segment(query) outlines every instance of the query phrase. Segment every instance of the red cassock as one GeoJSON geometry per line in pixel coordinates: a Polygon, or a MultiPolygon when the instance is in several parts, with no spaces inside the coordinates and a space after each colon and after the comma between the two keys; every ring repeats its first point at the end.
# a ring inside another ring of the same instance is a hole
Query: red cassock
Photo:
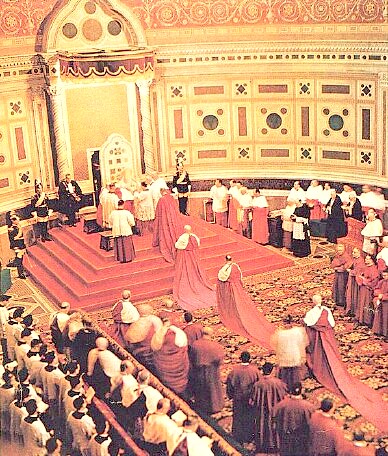
{"type": "Polygon", "coordinates": [[[344,438],[341,425],[333,417],[324,415],[319,411],[315,411],[311,416],[309,424],[310,429],[311,455],[318,456],[322,456],[337,455],[338,453],[337,449],[340,441],[341,443],[344,438]]]}
{"type": "Polygon", "coordinates": [[[280,402],[286,395],[286,385],[279,379],[273,376],[265,375],[254,384],[249,402],[255,409],[256,418],[254,422],[255,428],[255,438],[256,448],[258,452],[273,453],[278,449],[279,443],[273,420],[273,410],[276,404],[280,402]]]}
{"type": "Polygon", "coordinates": [[[323,205],[318,201],[320,200],[313,199],[315,200],[308,199],[307,198],[306,203],[310,208],[310,219],[313,220],[319,220],[326,217],[327,215],[325,211],[324,210],[323,205]]]}
{"type": "Polygon", "coordinates": [[[203,338],[194,342],[191,348],[190,357],[193,369],[193,388],[196,406],[203,411],[211,414],[221,411],[224,406],[224,397],[220,375],[220,366],[222,363],[225,355],[223,347],[218,342],[203,338]]]}
{"type": "Polygon", "coordinates": [[[229,201],[228,220],[228,226],[233,230],[237,231],[238,227],[237,214],[238,201],[234,198],[232,196],[229,201]]]}
{"type": "Polygon", "coordinates": [[[259,372],[256,366],[250,364],[246,365],[242,364],[235,367],[229,374],[227,378],[227,396],[233,400],[233,410],[232,433],[235,439],[240,442],[251,442],[253,439],[255,434],[254,429],[256,407],[254,407],[249,403],[252,387],[260,378],[259,372]]]}
{"type": "Polygon", "coordinates": [[[174,263],[176,254],[175,243],[180,235],[183,231],[184,223],[175,200],[170,194],[165,194],[160,199],[157,204],[155,212],[155,218],[153,228],[153,239],[152,243],[153,247],[158,247],[164,259],[170,263],[174,263]]]}
{"type": "Polygon", "coordinates": [[[381,394],[350,375],[345,365],[342,361],[338,348],[333,328],[329,324],[327,311],[324,309],[315,325],[306,328],[310,340],[309,353],[307,358],[307,362],[315,377],[322,385],[343,398],[365,418],[382,431],[388,431],[388,404],[384,402],[381,394]]]}
{"type": "Polygon", "coordinates": [[[361,257],[357,258],[354,258],[350,269],[348,280],[346,296],[346,314],[356,315],[358,303],[359,295],[359,290],[360,286],[357,282],[356,277],[361,274],[365,266],[364,259],[361,257]]]}
{"type": "Polygon", "coordinates": [[[173,390],[177,394],[185,392],[188,383],[189,363],[187,346],[179,347],[175,344],[175,332],[168,330],[164,338],[162,347],[158,350],[154,352],[154,363],[158,377],[162,383],[173,390]]]}
{"type": "Polygon", "coordinates": [[[311,415],[314,410],[314,406],[309,402],[297,397],[286,397],[275,405],[273,411],[273,419],[275,423],[276,430],[279,437],[279,452],[281,456],[302,456],[309,454],[309,420],[311,415]]]}
{"type": "Polygon", "coordinates": [[[193,324],[189,324],[183,328],[188,340],[188,346],[190,350],[191,345],[197,340],[201,339],[203,335],[203,326],[198,323],[191,323],[193,324]]]}
{"type": "Polygon", "coordinates": [[[254,207],[252,213],[252,240],[260,244],[267,244],[269,236],[268,223],[267,219],[268,217],[268,208],[264,208],[254,207]]]}
{"type": "Polygon", "coordinates": [[[344,307],[346,306],[346,291],[348,279],[348,274],[347,269],[352,265],[352,261],[349,255],[345,252],[344,254],[339,255],[337,254],[333,259],[331,263],[331,268],[335,269],[335,273],[332,290],[332,295],[334,300],[337,305],[344,307]]]}
{"type": "Polygon", "coordinates": [[[375,299],[374,298],[375,307],[375,311],[373,324],[372,331],[377,334],[381,335],[388,336],[388,279],[381,279],[377,285],[374,291],[375,299]],[[377,301],[377,297],[382,294],[382,298],[377,301]]]}
{"type": "Polygon", "coordinates": [[[195,237],[190,235],[186,249],[178,249],[177,251],[173,289],[173,296],[177,301],[179,306],[184,309],[190,311],[198,309],[211,307],[216,305],[216,296],[215,291],[209,282],[200,264],[199,251],[198,243],[195,237]]]}
{"type": "Polygon", "coordinates": [[[236,264],[231,264],[231,271],[228,280],[224,282],[219,280],[217,282],[217,302],[220,318],[222,322],[227,328],[270,350],[272,350],[270,343],[270,339],[275,331],[276,327],[267,320],[263,313],[259,312],[247,292],[244,290],[240,270],[236,264]]]}
{"type": "Polygon", "coordinates": [[[369,266],[365,266],[362,272],[362,277],[355,277],[359,285],[360,285],[359,290],[358,302],[355,315],[357,320],[361,323],[370,324],[371,322],[371,318],[370,309],[372,304],[373,298],[373,291],[378,282],[379,278],[379,273],[376,265],[372,264],[374,265],[369,266]]]}

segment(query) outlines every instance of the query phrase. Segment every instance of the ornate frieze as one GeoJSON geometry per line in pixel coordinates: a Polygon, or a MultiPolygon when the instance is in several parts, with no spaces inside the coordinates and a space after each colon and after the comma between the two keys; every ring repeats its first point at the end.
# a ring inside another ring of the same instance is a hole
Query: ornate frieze
{"type": "MultiPolygon", "coordinates": [[[[123,0],[120,2],[131,9],[145,29],[154,30],[177,28],[228,27],[239,25],[297,24],[310,25],[319,23],[348,24],[359,24],[380,23],[384,22],[384,0],[301,0],[164,0],[159,1],[151,0],[123,0]]],[[[2,0],[0,4],[0,37],[11,37],[35,35],[44,18],[53,10],[62,7],[54,2],[48,2],[44,0],[20,0],[16,1],[2,0]]],[[[96,11],[89,5],[95,5],[95,2],[85,2],[85,13],[92,18],[96,11]]],[[[71,37],[75,32],[74,27],[67,27],[66,32],[71,37]]],[[[111,33],[117,33],[117,26],[111,25],[111,33]]],[[[92,37],[95,38],[96,27],[89,26],[93,31],[92,37]]],[[[84,33],[89,33],[88,24],[86,24],[84,33]]]]}

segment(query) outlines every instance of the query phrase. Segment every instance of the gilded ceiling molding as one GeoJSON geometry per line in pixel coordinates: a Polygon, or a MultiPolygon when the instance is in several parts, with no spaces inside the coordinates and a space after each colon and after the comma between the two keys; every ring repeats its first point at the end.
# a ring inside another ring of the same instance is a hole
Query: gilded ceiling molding
{"type": "MultiPolygon", "coordinates": [[[[166,30],[174,28],[233,27],[255,25],[289,25],[298,24],[302,26],[320,24],[382,24],[387,13],[384,9],[384,0],[224,0],[215,0],[206,2],[202,0],[118,0],[103,2],[130,20],[131,24],[138,23],[140,27],[146,30],[166,30]]],[[[55,18],[63,6],[75,2],[64,0],[58,2],[42,0],[3,0],[0,13],[0,38],[19,37],[25,37],[43,34],[41,42],[45,42],[44,32],[46,17],[55,18]]],[[[91,4],[101,4],[101,1],[90,1],[91,4]]]]}
{"type": "Polygon", "coordinates": [[[333,45],[332,43],[323,44],[320,42],[307,44],[303,43],[295,43],[287,45],[278,45],[271,43],[266,43],[253,42],[244,44],[237,43],[232,45],[228,43],[224,45],[192,45],[183,46],[159,47],[157,53],[159,58],[172,53],[178,55],[182,55],[222,53],[247,53],[270,52],[276,53],[307,52],[319,52],[323,53],[332,52],[378,52],[376,53],[388,52],[388,47],[386,43],[337,43],[333,45]]]}

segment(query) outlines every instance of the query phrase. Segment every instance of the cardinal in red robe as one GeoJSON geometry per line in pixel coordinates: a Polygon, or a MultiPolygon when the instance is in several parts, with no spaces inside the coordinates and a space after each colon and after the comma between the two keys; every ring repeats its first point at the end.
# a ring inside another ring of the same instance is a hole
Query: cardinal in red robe
{"type": "Polygon", "coordinates": [[[176,253],[175,244],[180,234],[182,233],[184,224],[183,221],[182,216],[179,212],[178,206],[176,201],[168,190],[163,188],[160,191],[162,195],[157,204],[155,211],[155,218],[153,228],[153,236],[152,247],[158,247],[163,257],[167,262],[171,263],[175,262],[176,253]]]}
{"type": "Polygon", "coordinates": [[[374,291],[374,308],[375,310],[372,331],[376,334],[382,335],[386,337],[388,336],[388,268],[382,274],[382,279],[378,283],[374,291]]]}
{"type": "Polygon", "coordinates": [[[200,410],[206,413],[212,414],[221,411],[224,406],[224,395],[222,389],[220,374],[220,366],[222,363],[225,355],[223,347],[217,342],[210,339],[213,332],[211,328],[205,327],[203,330],[203,337],[192,344],[190,355],[190,359],[193,369],[193,380],[195,403],[200,410]]]}
{"type": "Polygon", "coordinates": [[[233,262],[231,256],[226,255],[226,263],[220,270],[218,274],[217,289],[217,303],[221,321],[228,328],[234,332],[247,338],[253,342],[258,344],[272,351],[270,343],[270,338],[274,334],[276,327],[268,321],[262,313],[258,311],[255,305],[248,294],[243,287],[241,270],[237,264],[233,262]]]}
{"type": "Polygon", "coordinates": [[[372,320],[372,311],[373,291],[379,280],[379,272],[374,259],[371,255],[366,255],[365,260],[365,266],[360,275],[356,277],[356,280],[359,285],[359,290],[357,310],[355,317],[358,322],[371,326],[372,320]]]}
{"type": "Polygon", "coordinates": [[[359,285],[356,279],[362,272],[365,266],[365,263],[359,248],[355,247],[352,251],[352,262],[348,270],[349,274],[346,295],[346,314],[354,316],[358,305],[359,285]]]}
{"type": "Polygon", "coordinates": [[[346,291],[349,273],[347,269],[351,267],[352,261],[349,255],[345,250],[345,246],[342,244],[337,244],[337,251],[334,257],[331,262],[331,266],[334,270],[334,279],[333,283],[332,292],[333,298],[337,306],[344,307],[346,306],[346,291]]]}
{"type": "Polygon", "coordinates": [[[276,404],[280,402],[286,395],[286,387],[285,383],[273,374],[274,364],[266,362],[262,367],[263,375],[253,386],[249,402],[255,409],[254,430],[254,434],[256,447],[256,451],[260,453],[277,453],[279,445],[277,434],[274,426],[273,415],[273,410],[276,404]]]}
{"type": "Polygon", "coordinates": [[[302,388],[300,383],[295,384],[290,392],[290,396],[287,396],[276,405],[273,410],[273,417],[279,439],[280,456],[309,455],[309,421],[315,407],[309,402],[303,399],[302,394],[302,388]]]}
{"type": "Polygon", "coordinates": [[[330,309],[322,305],[322,297],[319,295],[313,295],[313,301],[316,307],[308,311],[304,319],[305,324],[310,343],[308,350],[307,362],[312,372],[316,378],[322,385],[343,398],[365,418],[382,431],[388,432],[388,404],[384,402],[381,394],[350,375],[345,365],[342,361],[335,337],[334,330],[335,322],[330,309]]]}
{"type": "Polygon", "coordinates": [[[190,225],[185,225],[184,229],[185,231],[178,239],[175,245],[177,251],[173,289],[173,295],[179,306],[188,311],[214,306],[216,303],[216,295],[213,286],[209,283],[205,273],[200,264],[199,251],[200,239],[193,233],[190,225]]]}
{"type": "Polygon", "coordinates": [[[233,400],[233,411],[232,434],[239,443],[250,442],[254,439],[254,418],[255,408],[249,402],[253,385],[259,380],[259,372],[256,366],[250,364],[250,353],[245,351],[240,354],[241,364],[233,368],[227,378],[227,396],[233,400]]]}
{"type": "Polygon", "coordinates": [[[155,332],[151,340],[151,347],[154,353],[154,362],[156,374],[162,383],[171,389],[177,394],[181,394],[185,393],[188,383],[189,367],[189,363],[187,342],[187,338],[184,332],[179,328],[171,324],[169,320],[163,319],[163,326],[155,332]]]}
{"type": "Polygon", "coordinates": [[[342,428],[339,422],[333,418],[331,413],[333,409],[333,401],[329,398],[324,398],[321,402],[320,409],[313,412],[310,418],[310,439],[311,445],[310,450],[310,454],[316,456],[330,456],[337,455],[338,453],[337,449],[344,439],[344,436],[342,428]]]}

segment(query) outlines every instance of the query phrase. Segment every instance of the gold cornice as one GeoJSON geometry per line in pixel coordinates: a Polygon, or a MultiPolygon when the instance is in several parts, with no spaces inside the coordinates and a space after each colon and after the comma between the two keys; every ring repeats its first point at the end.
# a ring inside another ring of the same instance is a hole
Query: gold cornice
{"type": "Polygon", "coordinates": [[[340,41],[355,41],[367,43],[386,42],[388,30],[388,20],[386,23],[372,24],[296,24],[290,24],[248,25],[190,28],[150,29],[146,31],[148,44],[152,46],[175,46],[204,43],[229,43],[233,41],[242,43],[251,42],[261,42],[276,41],[277,43],[304,42],[310,43],[312,41],[322,42],[330,44],[340,41]]]}

